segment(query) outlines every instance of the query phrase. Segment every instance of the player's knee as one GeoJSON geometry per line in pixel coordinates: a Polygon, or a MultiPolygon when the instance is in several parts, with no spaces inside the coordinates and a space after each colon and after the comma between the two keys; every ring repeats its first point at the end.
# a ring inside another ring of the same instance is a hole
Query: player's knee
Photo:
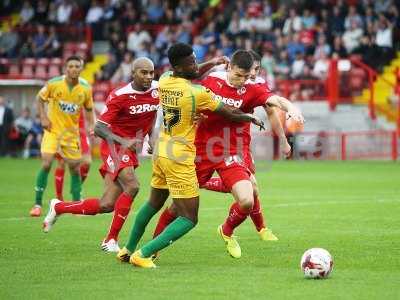
{"type": "Polygon", "coordinates": [[[252,208],[254,204],[254,200],[253,195],[247,195],[249,196],[244,196],[239,199],[239,204],[242,210],[246,211],[250,211],[252,208]]]}
{"type": "Polygon", "coordinates": [[[43,170],[46,170],[44,171],[49,172],[51,168],[51,161],[47,160],[45,160],[42,162],[42,166],[43,170]]]}
{"type": "Polygon", "coordinates": [[[103,213],[108,213],[113,211],[114,209],[115,203],[111,201],[100,201],[100,211],[103,213]]]}
{"type": "Polygon", "coordinates": [[[140,187],[139,182],[135,180],[128,181],[124,188],[124,192],[132,196],[133,198],[138,192],[140,187]]]}

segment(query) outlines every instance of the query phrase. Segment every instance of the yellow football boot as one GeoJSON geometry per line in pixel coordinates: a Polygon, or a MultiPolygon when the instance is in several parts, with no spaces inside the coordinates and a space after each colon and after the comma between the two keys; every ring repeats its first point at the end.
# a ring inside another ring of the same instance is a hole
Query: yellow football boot
{"type": "Polygon", "coordinates": [[[122,262],[129,262],[131,255],[126,247],[124,247],[118,252],[117,257],[117,259],[121,261],[122,262]]]}
{"type": "Polygon", "coordinates": [[[221,224],[218,228],[218,232],[226,244],[226,248],[228,253],[234,258],[240,258],[241,256],[241,250],[240,246],[237,241],[235,236],[227,236],[223,233],[222,226],[221,224]]]}
{"type": "Polygon", "coordinates": [[[277,236],[274,235],[270,229],[266,228],[262,228],[258,233],[260,237],[261,240],[266,241],[276,241],[278,240],[277,236]]]}
{"type": "Polygon", "coordinates": [[[156,268],[156,266],[153,261],[151,257],[148,258],[142,257],[142,254],[140,250],[138,250],[131,255],[129,262],[134,265],[138,267],[145,268],[156,268]]]}

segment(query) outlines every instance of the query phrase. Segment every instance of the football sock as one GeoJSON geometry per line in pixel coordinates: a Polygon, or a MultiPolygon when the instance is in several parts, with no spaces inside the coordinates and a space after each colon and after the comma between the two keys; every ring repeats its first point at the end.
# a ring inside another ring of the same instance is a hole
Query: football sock
{"type": "Polygon", "coordinates": [[[221,178],[217,177],[212,177],[211,179],[206,182],[204,186],[201,186],[204,188],[208,190],[225,193],[229,193],[230,191],[223,183],[221,178]]]}
{"type": "Polygon", "coordinates": [[[87,177],[90,169],[90,164],[88,164],[84,163],[86,164],[81,164],[80,169],[81,182],[83,183],[87,177]]]}
{"type": "Polygon", "coordinates": [[[49,172],[41,168],[38,174],[36,179],[35,194],[35,204],[40,206],[42,205],[42,201],[44,190],[46,189],[49,172]]]}
{"type": "Polygon", "coordinates": [[[107,241],[111,239],[118,240],[118,236],[121,229],[130,211],[133,200],[132,196],[124,192],[125,193],[121,193],[117,200],[115,204],[113,218],[106,240],[107,241]]]}
{"type": "Polygon", "coordinates": [[[153,234],[153,238],[157,237],[160,233],[164,231],[165,228],[177,218],[169,209],[168,206],[162,213],[159,218],[157,225],[153,234]]]}
{"type": "Polygon", "coordinates": [[[58,215],[66,213],[76,214],[87,215],[95,215],[99,213],[100,211],[100,206],[99,199],[97,198],[89,198],[87,199],[82,201],[74,202],[60,202],[55,205],[55,210],[57,214],[58,215]]]}
{"type": "Polygon", "coordinates": [[[232,205],[229,212],[229,215],[222,226],[223,233],[227,236],[231,236],[232,235],[235,228],[237,227],[246,219],[250,212],[242,209],[237,202],[236,202],[232,204],[232,205]]]}
{"type": "Polygon", "coordinates": [[[72,200],[75,201],[79,201],[81,197],[81,179],[79,174],[71,174],[71,188],[72,200]]]}
{"type": "Polygon", "coordinates": [[[139,210],[136,217],[132,228],[127,242],[126,247],[128,251],[132,252],[136,249],[137,245],[143,234],[147,225],[151,219],[157,212],[157,210],[150,205],[149,202],[145,202],[139,210]]]}
{"type": "Polygon", "coordinates": [[[174,220],[171,224],[167,226],[165,230],[157,237],[146,244],[141,248],[141,252],[144,257],[149,257],[153,254],[163,249],[184,235],[196,226],[192,221],[187,218],[180,216],[174,220]]]}
{"type": "Polygon", "coordinates": [[[258,196],[255,196],[254,199],[254,204],[252,209],[250,213],[250,216],[257,230],[258,231],[259,231],[263,228],[265,228],[264,218],[262,212],[260,202],[258,196]]]}
{"type": "Polygon", "coordinates": [[[56,196],[59,200],[63,201],[63,190],[64,176],[65,172],[64,168],[56,168],[54,176],[55,182],[55,186],[56,196]]]}

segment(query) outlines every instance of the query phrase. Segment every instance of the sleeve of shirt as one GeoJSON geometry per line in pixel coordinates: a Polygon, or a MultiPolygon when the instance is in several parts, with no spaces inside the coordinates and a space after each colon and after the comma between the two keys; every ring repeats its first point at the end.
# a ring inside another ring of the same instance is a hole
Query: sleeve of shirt
{"type": "Polygon", "coordinates": [[[108,125],[112,124],[118,115],[118,114],[121,109],[121,104],[118,100],[118,97],[112,97],[110,94],[106,101],[106,105],[100,116],[97,120],[108,125]]]}
{"type": "Polygon", "coordinates": [[[255,91],[256,95],[254,99],[255,103],[256,101],[256,106],[264,106],[267,102],[268,98],[274,95],[274,93],[272,93],[267,85],[268,84],[259,84],[255,85],[255,91]]]}
{"type": "Polygon", "coordinates": [[[224,104],[220,100],[216,99],[215,94],[209,89],[202,86],[201,86],[194,88],[194,94],[196,105],[196,110],[199,111],[204,111],[208,110],[211,111],[215,111],[221,108],[224,104]]]}
{"type": "Polygon", "coordinates": [[[93,103],[92,89],[90,87],[86,92],[86,98],[84,103],[84,107],[89,110],[92,109],[93,109],[94,104],[93,103]]]}
{"type": "Polygon", "coordinates": [[[51,92],[52,88],[51,84],[47,83],[46,84],[46,85],[41,88],[38,94],[38,95],[43,101],[48,102],[51,96],[51,92]]]}

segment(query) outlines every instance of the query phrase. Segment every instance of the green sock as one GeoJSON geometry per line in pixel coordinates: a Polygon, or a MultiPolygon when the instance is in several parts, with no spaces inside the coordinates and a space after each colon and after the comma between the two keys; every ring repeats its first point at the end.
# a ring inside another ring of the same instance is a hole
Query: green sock
{"type": "Polygon", "coordinates": [[[148,201],[142,205],[138,212],[132,228],[130,234],[128,241],[125,247],[131,252],[131,253],[135,251],[136,248],[139,241],[143,235],[144,232],[147,225],[151,219],[157,212],[157,210],[150,205],[148,201]]]}
{"type": "Polygon", "coordinates": [[[158,236],[154,239],[149,242],[142,247],[141,250],[143,257],[149,257],[153,254],[159,251],[168,246],[191,230],[196,226],[192,221],[187,218],[183,217],[178,217],[176,220],[166,227],[166,229],[158,236]]]}
{"type": "Polygon", "coordinates": [[[47,181],[49,173],[50,172],[43,169],[40,169],[36,179],[35,192],[35,204],[41,206],[42,204],[42,202],[43,194],[45,190],[47,185],[47,181]]]}
{"type": "Polygon", "coordinates": [[[75,201],[80,201],[81,197],[81,178],[79,174],[71,174],[71,188],[72,200],[75,201]]]}

